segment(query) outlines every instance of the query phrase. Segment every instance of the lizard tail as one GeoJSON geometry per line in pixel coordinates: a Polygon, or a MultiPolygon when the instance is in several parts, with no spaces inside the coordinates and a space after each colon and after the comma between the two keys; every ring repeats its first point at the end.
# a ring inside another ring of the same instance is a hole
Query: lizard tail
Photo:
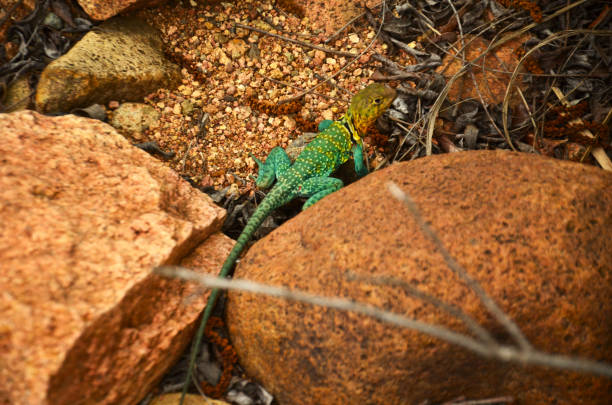
{"type": "Polygon", "coordinates": [[[291,192],[292,186],[279,185],[278,187],[272,189],[264,199],[254,213],[249,219],[246,225],[229,254],[223,265],[219,276],[224,277],[228,274],[247,244],[250,240],[255,232],[272,211],[286,203],[290,199],[294,197],[291,192]]]}
{"type": "MultiPolygon", "coordinates": [[[[279,207],[294,197],[297,193],[293,191],[294,184],[282,184],[272,189],[264,199],[251,217],[225,261],[219,274],[219,277],[226,277],[247,244],[257,229],[273,210],[279,207]]],[[[190,382],[192,373],[199,350],[204,332],[205,327],[220,294],[220,290],[216,288],[212,290],[207,302],[206,307],[194,339],[188,367],[186,381],[190,382]]],[[[185,382],[181,396],[181,402],[183,401],[190,384],[185,382]]]]}

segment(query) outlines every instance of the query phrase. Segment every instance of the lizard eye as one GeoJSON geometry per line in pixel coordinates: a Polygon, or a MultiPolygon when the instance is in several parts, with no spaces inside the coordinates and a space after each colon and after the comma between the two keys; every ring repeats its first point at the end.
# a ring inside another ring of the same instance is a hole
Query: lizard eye
{"type": "Polygon", "coordinates": [[[376,104],[380,104],[382,100],[381,98],[375,98],[374,100],[373,98],[373,103],[376,104]]]}

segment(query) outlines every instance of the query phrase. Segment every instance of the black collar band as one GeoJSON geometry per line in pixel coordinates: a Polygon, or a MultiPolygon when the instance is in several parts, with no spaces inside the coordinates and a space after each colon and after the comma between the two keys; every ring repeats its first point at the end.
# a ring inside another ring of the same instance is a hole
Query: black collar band
{"type": "Polygon", "coordinates": [[[357,140],[355,136],[356,129],[354,128],[354,124],[352,121],[352,117],[347,117],[345,115],[341,121],[341,123],[348,132],[350,136],[351,142],[354,144],[358,144],[357,140]],[[349,120],[351,120],[350,124],[349,125],[349,120]]]}

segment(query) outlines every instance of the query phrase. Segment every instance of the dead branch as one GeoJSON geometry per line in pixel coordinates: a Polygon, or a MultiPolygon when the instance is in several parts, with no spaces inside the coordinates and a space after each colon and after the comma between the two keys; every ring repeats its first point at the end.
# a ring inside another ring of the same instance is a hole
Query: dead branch
{"type": "Polygon", "coordinates": [[[488,345],[467,336],[452,331],[446,328],[429,324],[367,305],[341,298],[321,296],[281,287],[276,287],[241,279],[226,279],[211,275],[197,273],[191,270],[177,266],[162,266],[154,269],[153,273],[166,277],[170,277],[197,282],[209,288],[232,290],[255,293],[335,309],[359,313],[390,324],[417,331],[465,348],[485,357],[526,365],[536,365],[560,369],[583,372],[612,378],[612,365],[582,358],[549,354],[535,350],[528,351],[505,345],[488,345]]]}

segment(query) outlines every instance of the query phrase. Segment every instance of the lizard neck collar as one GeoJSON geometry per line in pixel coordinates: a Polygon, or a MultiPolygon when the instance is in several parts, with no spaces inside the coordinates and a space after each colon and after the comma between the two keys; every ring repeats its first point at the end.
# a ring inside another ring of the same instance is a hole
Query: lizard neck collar
{"type": "Polygon", "coordinates": [[[357,129],[355,126],[352,114],[351,114],[350,109],[340,120],[341,125],[347,130],[350,135],[352,144],[361,144],[361,139],[357,129]]]}

